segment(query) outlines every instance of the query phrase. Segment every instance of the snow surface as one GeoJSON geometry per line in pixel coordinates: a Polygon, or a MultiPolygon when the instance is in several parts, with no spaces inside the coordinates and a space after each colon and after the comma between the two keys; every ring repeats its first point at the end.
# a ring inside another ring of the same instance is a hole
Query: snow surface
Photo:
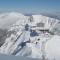
{"type": "Polygon", "coordinates": [[[6,22],[2,24],[1,25],[1,27],[5,26],[5,29],[8,25],[9,26],[7,35],[5,41],[5,42],[0,48],[0,53],[5,54],[13,55],[18,56],[24,56],[26,57],[39,58],[44,60],[47,59],[51,60],[49,59],[53,60],[51,59],[56,59],[56,60],[60,59],[59,55],[60,57],[60,47],[59,49],[60,44],[59,46],[60,40],[59,42],[60,38],[60,35],[57,33],[60,33],[59,27],[60,25],[59,21],[60,23],[60,21],[54,18],[46,17],[48,16],[39,15],[25,16],[22,14],[16,12],[15,14],[15,12],[11,12],[11,13],[0,14],[0,21],[1,23],[5,20],[6,22]],[[42,24],[45,26],[41,26],[41,22],[42,24]],[[11,23],[12,22],[14,23],[11,23]]]}
{"type": "Polygon", "coordinates": [[[46,44],[46,46],[45,46],[48,58],[53,59],[60,60],[60,36],[56,35],[54,35],[51,40],[49,40],[46,44]]]}

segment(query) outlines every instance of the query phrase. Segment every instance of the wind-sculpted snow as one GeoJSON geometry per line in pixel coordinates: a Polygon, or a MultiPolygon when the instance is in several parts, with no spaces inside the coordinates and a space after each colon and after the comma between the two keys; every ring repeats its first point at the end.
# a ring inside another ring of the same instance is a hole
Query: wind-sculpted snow
{"type": "MultiPolygon", "coordinates": [[[[3,44],[1,45],[0,49],[0,53],[5,54],[13,55],[18,56],[24,56],[34,58],[39,58],[43,60],[48,59],[50,59],[49,56],[49,54],[47,54],[47,49],[49,52],[51,51],[46,48],[46,44],[50,42],[48,41],[54,40],[56,40],[52,38],[56,35],[60,37],[59,33],[60,31],[59,27],[60,25],[59,20],[52,18],[40,15],[25,16],[23,14],[15,13],[9,13],[8,16],[11,17],[13,17],[11,19],[14,17],[15,17],[14,20],[16,17],[17,21],[16,22],[9,26],[11,28],[8,28],[7,35],[6,33],[6,37],[3,44]]],[[[4,15],[4,16],[1,17],[1,19],[5,19],[10,20],[6,18],[8,18],[8,17],[4,15]]],[[[54,56],[56,55],[53,55],[54,58],[51,57],[51,60],[52,59],[56,58],[54,56]]],[[[58,39],[60,38],[56,37],[57,40],[60,40],[58,39]]],[[[51,47],[49,45],[49,44],[47,46],[51,47]]]]}

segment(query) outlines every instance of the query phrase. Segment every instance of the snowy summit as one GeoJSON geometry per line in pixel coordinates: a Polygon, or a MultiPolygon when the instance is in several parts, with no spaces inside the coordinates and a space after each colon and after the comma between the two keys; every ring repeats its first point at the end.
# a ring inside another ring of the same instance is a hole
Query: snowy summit
{"type": "Polygon", "coordinates": [[[38,15],[26,16],[20,13],[15,12],[11,12],[9,13],[4,13],[0,14],[0,23],[1,23],[5,20],[6,21],[2,24],[1,25],[0,28],[5,29],[7,29],[7,31],[4,37],[3,36],[2,44],[0,42],[0,53],[5,54],[13,55],[18,56],[24,56],[34,58],[39,58],[43,60],[45,59],[52,60],[57,59],[55,60],[60,60],[60,46],[59,48],[60,44],[60,27],[59,29],[60,25],[60,21],[57,19],[41,15],[38,15]],[[1,27],[5,26],[4,27],[4,28],[1,27]]]}

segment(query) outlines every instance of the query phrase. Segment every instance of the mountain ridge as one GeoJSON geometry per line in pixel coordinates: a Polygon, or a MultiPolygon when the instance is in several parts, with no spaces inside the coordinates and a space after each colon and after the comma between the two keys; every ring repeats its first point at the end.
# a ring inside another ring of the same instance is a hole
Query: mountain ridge
{"type": "MultiPolygon", "coordinates": [[[[47,56],[45,49],[46,42],[50,40],[56,35],[58,36],[59,34],[58,33],[60,30],[56,28],[59,28],[60,24],[58,25],[59,22],[60,21],[54,18],[50,18],[42,15],[38,15],[26,16],[19,14],[18,13],[19,18],[18,21],[13,24],[12,24],[8,30],[7,36],[5,42],[0,48],[0,53],[14,55],[19,56],[17,55],[24,56],[35,58],[47,59],[49,58],[45,56],[47,56]],[[54,34],[51,34],[52,33],[54,34]]],[[[16,17],[17,13],[16,12],[16,16],[15,13],[11,13],[10,16],[11,14],[13,18],[13,15],[15,15],[14,17],[16,17]]]]}

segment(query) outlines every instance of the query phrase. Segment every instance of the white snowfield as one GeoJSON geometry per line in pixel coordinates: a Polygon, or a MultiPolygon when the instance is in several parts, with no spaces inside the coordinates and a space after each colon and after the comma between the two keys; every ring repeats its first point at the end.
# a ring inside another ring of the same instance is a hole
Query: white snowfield
{"type": "Polygon", "coordinates": [[[51,59],[54,58],[52,59],[60,60],[60,36],[56,35],[54,35],[51,40],[49,40],[46,44],[45,48],[46,48],[47,57],[51,59]]]}
{"type": "Polygon", "coordinates": [[[9,29],[8,27],[8,31],[7,36],[5,42],[0,48],[0,53],[5,54],[20,56],[22,56],[34,58],[39,58],[43,60],[49,59],[47,60],[52,60],[57,59],[55,60],[60,60],[60,31],[59,26],[60,28],[60,23],[59,23],[60,21],[54,18],[47,17],[42,15],[35,15],[29,16],[25,16],[22,14],[16,12],[12,12],[10,13],[0,14],[0,22],[3,22],[5,19],[5,23],[1,24],[1,27],[5,25],[5,29],[8,24],[9,29]],[[12,22],[14,23],[11,23],[12,22]]]}

